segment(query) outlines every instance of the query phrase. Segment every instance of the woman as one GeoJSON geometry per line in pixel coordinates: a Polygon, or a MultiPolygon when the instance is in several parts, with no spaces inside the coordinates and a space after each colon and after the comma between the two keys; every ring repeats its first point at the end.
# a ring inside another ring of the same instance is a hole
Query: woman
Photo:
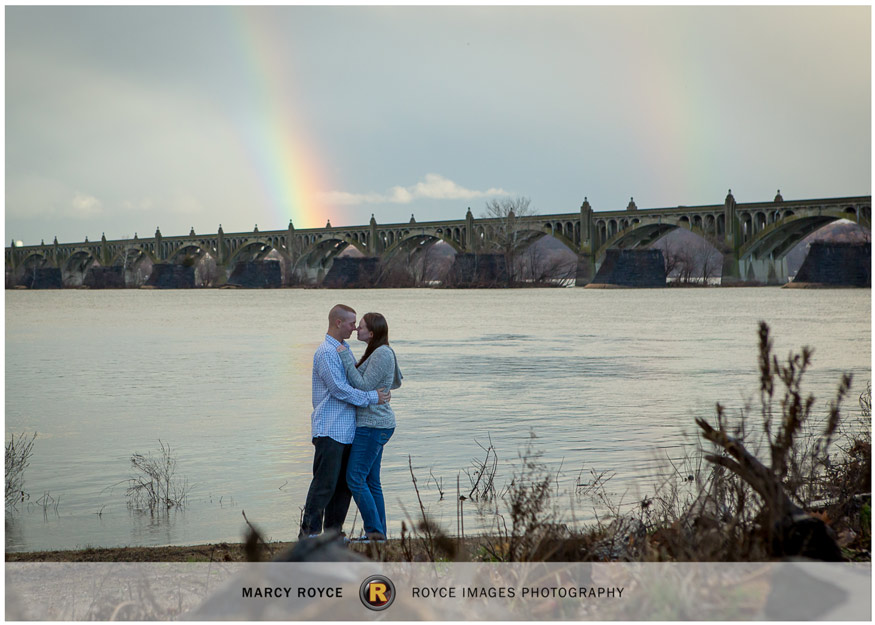
{"type": "MultiPolygon", "coordinates": [[[[369,540],[385,540],[387,532],[385,507],[380,480],[380,467],[384,445],[390,440],[395,428],[395,415],[389,402],[356,408],[356,431],[348,462],[347,483],[361,514],[366,535],[369,540]]],[[[402,378],[394,352],[389,345],[387,323],[383,315],[376,313],[366,313],[357,327],[357,339],[367,343],[367,347],[360,361],[356,363],[350,351],[342,345],[337,348],[347,373],[349,384],[356,388],[369,391],[383,388],[396,389],[400,387],[402,378]]]]}

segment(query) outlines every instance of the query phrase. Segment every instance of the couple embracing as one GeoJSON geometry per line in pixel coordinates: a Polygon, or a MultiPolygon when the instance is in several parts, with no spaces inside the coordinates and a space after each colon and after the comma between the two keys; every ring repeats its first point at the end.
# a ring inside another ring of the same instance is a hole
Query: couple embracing
{"type": "Polygon", "coordinates": [[[308,491],[299,538],[313,537],[329,530],[341,533],[352,497],[358,506],[367,540],[385,540],[387,532],[385,506],[380,480],[380,468],[383,449],[395,430],[395,415],[390,405],[391,391],[400,387],[402,378],[393,349],[389,346],[387,321],[380,313],[366,313],[357,326],[355,310],[339,303],[329,311],[329,326],[325,339],[314,354],[312,378],[312,401],[314,410],[311,416],[312,441],[314,446],[313,478],[308,491]],[[346,341],[355,329],[358,340],[368,343],[364,355],[356,362],[346,341]]]}

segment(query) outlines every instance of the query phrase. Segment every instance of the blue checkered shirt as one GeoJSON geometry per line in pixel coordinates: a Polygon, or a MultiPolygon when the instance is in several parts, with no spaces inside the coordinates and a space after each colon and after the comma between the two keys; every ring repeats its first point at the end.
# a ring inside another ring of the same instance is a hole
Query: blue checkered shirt
{"type": "MultiPolygon", "coordinates": [[[[356,423],[355,406],[365,406],[378,403],[379,399],[377,391],[364,391],[356,389],[349,385],[344,367],[340,357],[336,350],[341,343],[327,334],[326,339],[316,350],[313,361],[312,384],[312,401],[314,410],[311,416],[312,438],[327,436],[343,444],[352,444],[355,435],[356,423]]],[[[350,348],[344,340],[343,345],[350,348]]]]}

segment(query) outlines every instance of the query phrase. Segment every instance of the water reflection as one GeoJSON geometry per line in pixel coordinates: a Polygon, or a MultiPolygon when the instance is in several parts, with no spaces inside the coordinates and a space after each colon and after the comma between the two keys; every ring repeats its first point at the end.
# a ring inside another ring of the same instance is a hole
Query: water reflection
{"type": "Polygon", "coordinates": [[[156,512],[130,510],[129,516],[131,524],[131,544],[142,545],[172,544],[176,541],[173,533],[178,521],[181,525],[184,521],[185,510],[177,508],[156,512]]]}

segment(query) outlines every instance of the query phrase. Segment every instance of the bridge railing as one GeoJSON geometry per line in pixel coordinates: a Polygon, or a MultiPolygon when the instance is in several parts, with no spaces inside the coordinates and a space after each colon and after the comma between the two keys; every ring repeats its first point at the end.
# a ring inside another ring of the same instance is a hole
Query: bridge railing
{"type": "MultiPolygon", "coordinates": [[[[737,203],[734,208],[736,212],[799,208],[851,206],[867,210],[866,223],[871,221],[871,196],[850,196],[834,198],[737,203]]],[[[720,213],[726,208],[723,204],[695,206],[678,205],[670,207],[622,210],[593,211],[593,217],[600,220],[606,219],[653,216],[669,216],[694,213],[720,213]]],[[[467,219],[449,220],[379,223],[376,229],[385,231],[414,230],[466,227],[467,219]]],[[[6,247],[7,259],[13,252],[16,256],[29,254],[35,251],[71,250],[105,245],[102,239],[95,241],[56,243],[6,247]]],[[[309,228],[290,230],[296,235],[322,236],[346,232],[370,230],[371,224],[309,228]]],[[[580,212],[541,214],[517,217],[521,223],[532,223],[556,221],[571,221],[579,218],[580,212]]],[[[289,233],[289,229],[223,232],[224,238],[263,238],[285,236],[289,233]]],[[[162,243],[181,243],[192,240],[215,239],[220,235],[216,233],[161,236],[162,243]]],[[[105,240],[106,246],[148,245],[157,242],[157,236],[105,240]]],[[[500,218],[474,216],[475,223],[482,225],[498,224],[504,221],[500,218]]]]}

